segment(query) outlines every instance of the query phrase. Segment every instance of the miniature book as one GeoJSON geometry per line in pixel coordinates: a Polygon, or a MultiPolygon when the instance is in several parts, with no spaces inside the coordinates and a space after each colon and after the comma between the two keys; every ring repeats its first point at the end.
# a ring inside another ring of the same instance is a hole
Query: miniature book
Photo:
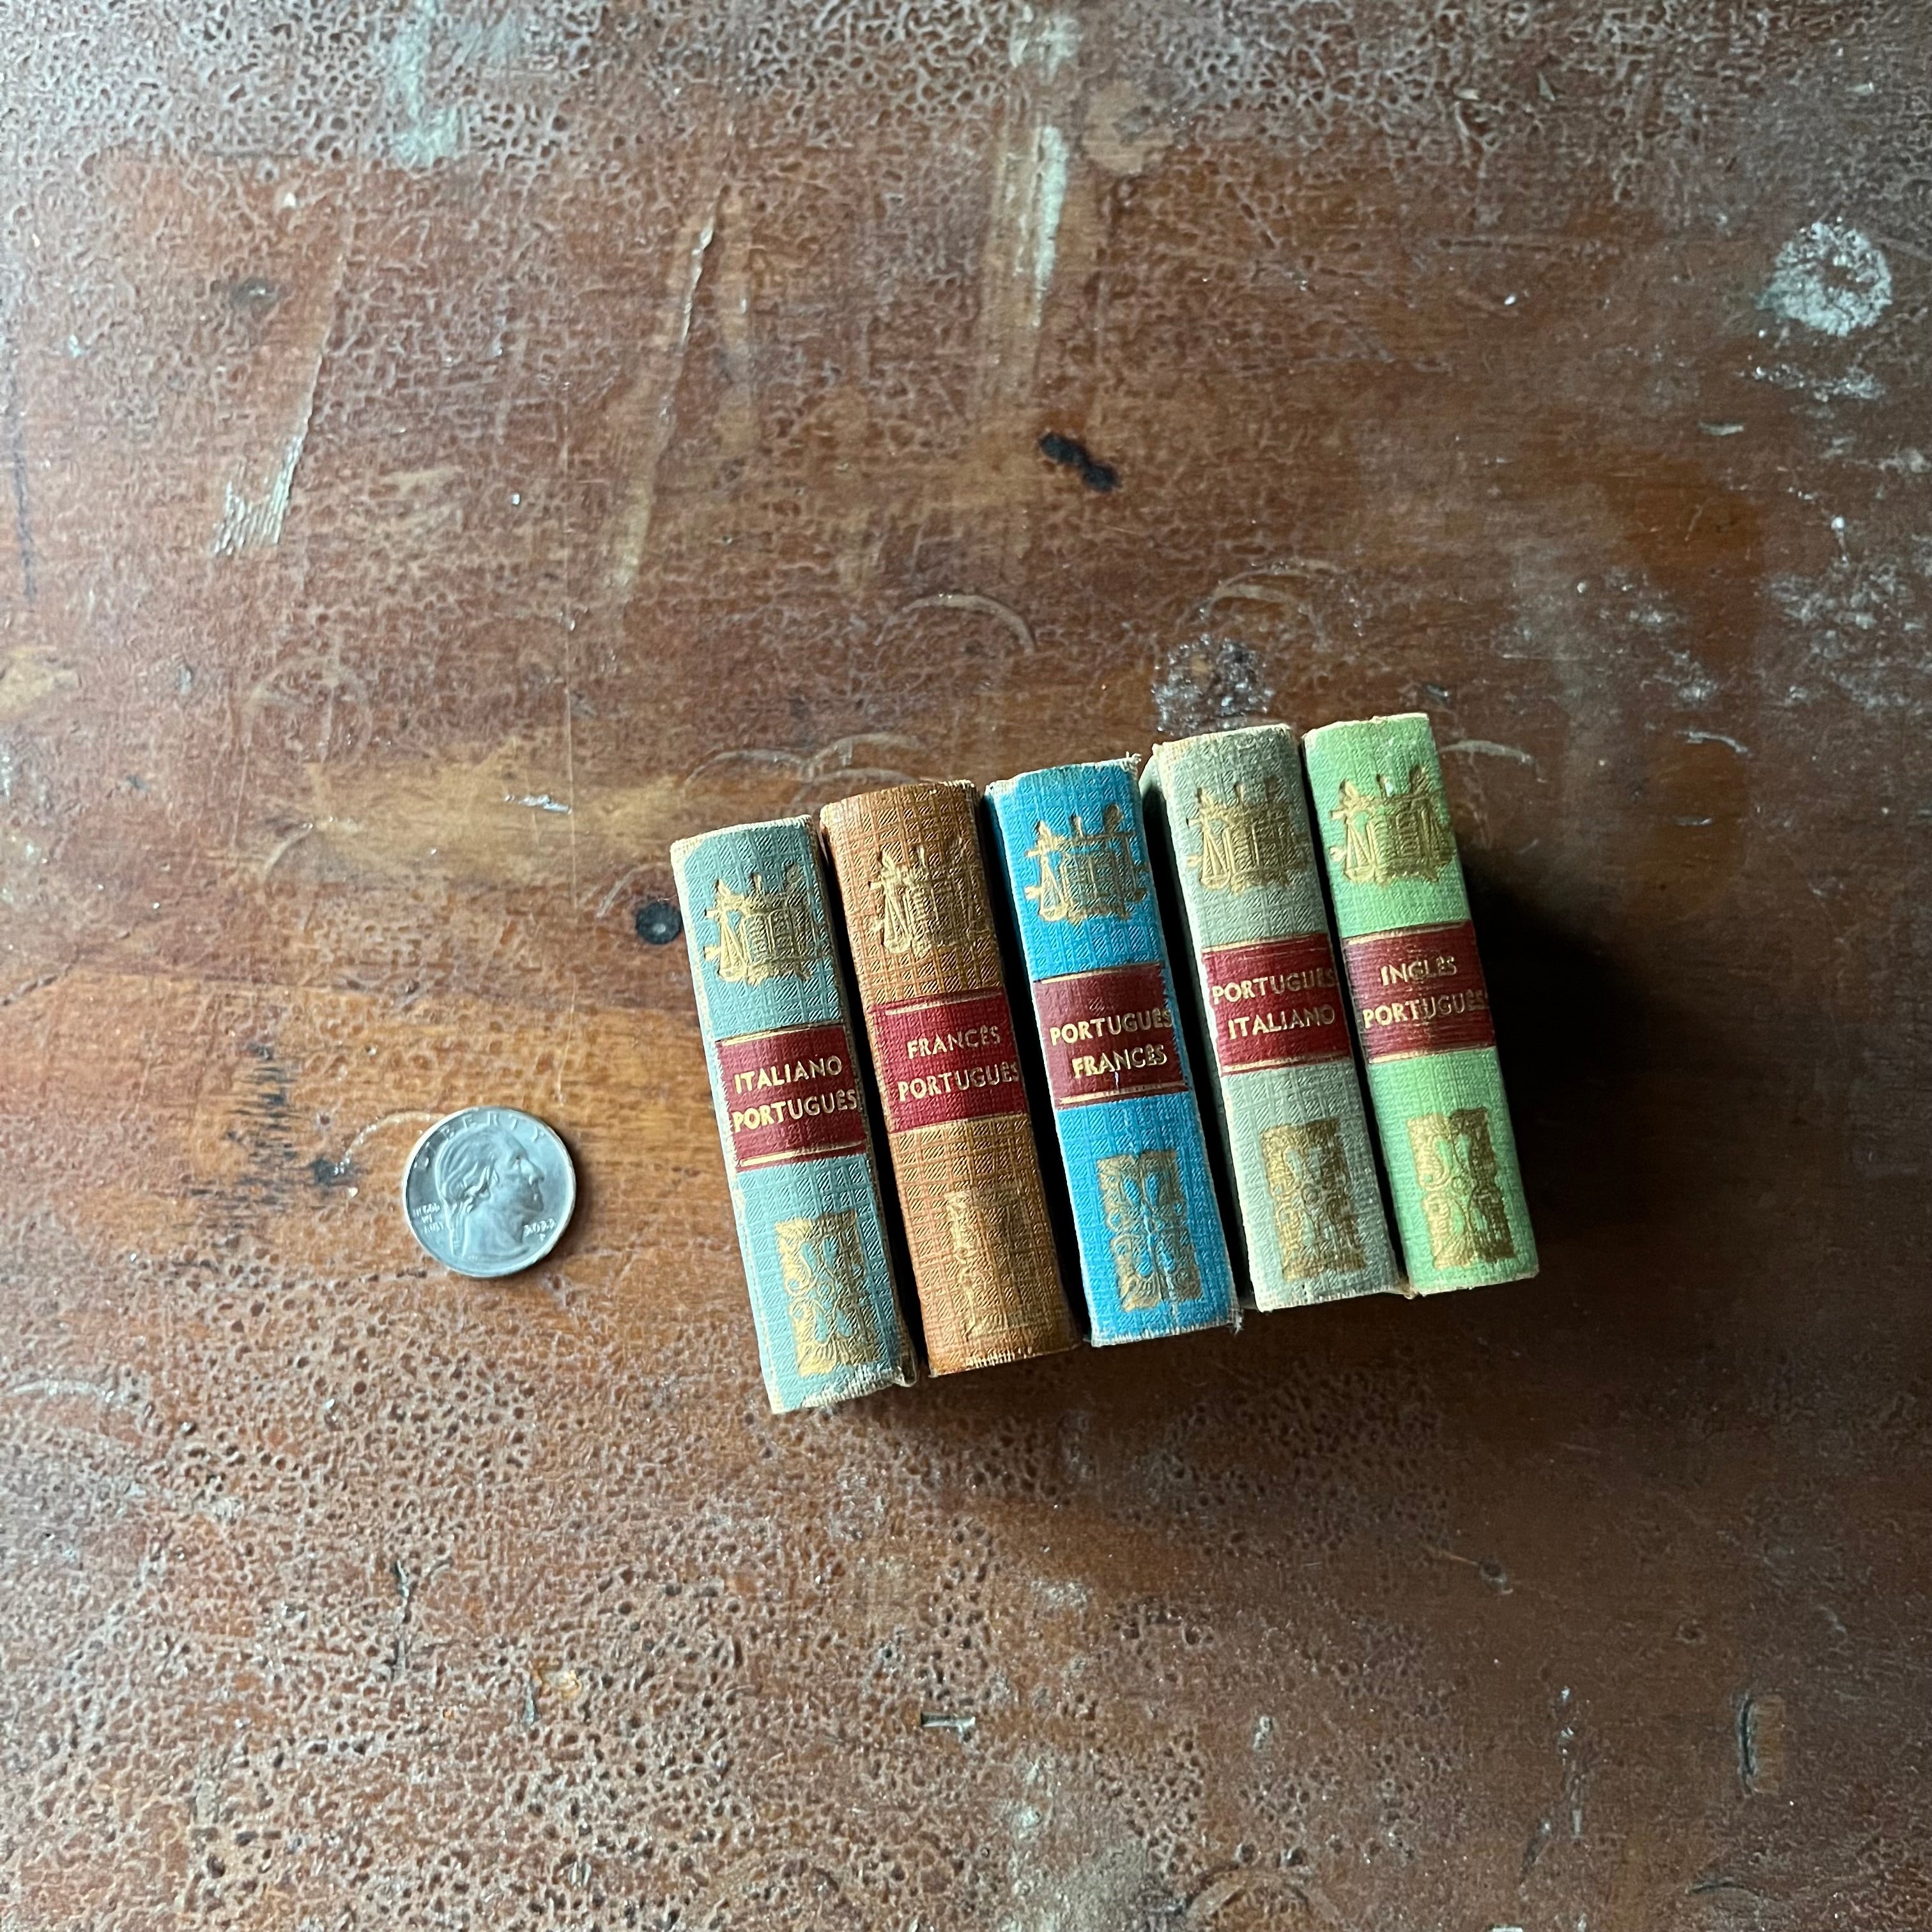
{"type": "Polygon", "coordinates": [[[1102,1346],[1238,1323],[1240,1314],[1184,1045],[1175,1021],[1174,989],[1154,893],[1133,764],[1120,760],[1036,771],[994,785],[988,792],[1022,953],[1071,1203],[1093,1342],[1102,1346]]]}
{"type": "Polygon", "coordinates": [[[1304,746],[1356,1023],[1409,1281],[1421,1293],[1507,1282],[1534,1275],[1538,1264],[1500,1072],[1492,1015],[1432,731],[1425,715],[1407,714],[1329,725],[1306,734],[1304,746]]]}
{"type": "Polygon", "coordinates": [[[769,1400],[777,1413],[820,1406],[915,1380],[913,1351],[894,1288],[872,1139],[844,982],[836,959],[818,845],[808,820],[801,818],[734,826],[675,843],[671,850],[724,1156],[769,1400]]]}
{"type": "Polygon", "coordinates": [[[1060,1280],[976,824],[977,791],[970,783],[919,783],[855,796],[824,807],[820,819],[833,860],[932,1373],[938,1375],[1066,1349],[1077,1340],[1060,1280]]]}
{"type": "Polygon", "coordinates": [[[1201,1077],[1240,1212],[1234,1218],[1254,1305],[1269,1310],[1390,1289],[1398,1284],[1342,988],[1309,828],[1299,751],[1288,725],[1264,724],[1159,745],[1141,779],[1150,830],[1180,910],[1186,942],[1207,1053],[1201,1077]]]}

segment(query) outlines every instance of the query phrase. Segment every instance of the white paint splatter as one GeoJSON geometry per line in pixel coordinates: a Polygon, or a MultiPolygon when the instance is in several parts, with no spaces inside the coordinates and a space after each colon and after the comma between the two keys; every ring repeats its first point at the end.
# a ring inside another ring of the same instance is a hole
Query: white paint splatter
{"type": "Polygon", "coordinates": [[[1693,709],[1708,703],[1719,694],[1720,686],[1708,670],[1690,652],[1666,646],[1669,668],[1652,674],[1652,680],[1662,684],[1672,692],[1678,701],[1693,709]]]}
{"type": "Polygon", "coordinates": [[[208,548],[211,556],[232,556],[251,547],[278,545],[289,507],[295,473],[305,443],[308,422],[307,413],[285,447],[278,470],[254,495],[244,494],[232,481],[224,483],[224,513],[208,548]]]}
{"type": "Polygon", "coordinates": [[[1016,271],[1027,276],[1030,286],[1030,324],[1037,328],[1054,268],[1058,236],[1067,187],[1070,152],[1066,138],[1058,128],[1045,123],[1039,128],[1022,190],[1023,199],[1016,230],[1016,271]]]}
{"type": "MultiPolygon", "coordinates": [[[[398,119],[386,144],[388,157],[405,168],[422,170],[461,154],[470,145],[476,111],[473,102],[460,98],[436,108],[430,105],[429,80],[432,45],[444,28],[442,0],[413,0],[392,38],[380,50],[386,100],[398,119]]],[[[521,23],[513,11],[488,23],[458,23],[448,28],[449,66],[457,73],[502,67],[514,60],[522,45],[521,23]]]]}
{"type": "Polygon", "coordinates": [[[556,800],[548,793],[517,796],[506,793],[502,802],[550,813],[568,815],[572,812],[572,807],[568,803],[556,800]]]}
{"type": "Polygon", "coordinates": [[[1884,385],[1870,372],[1855,368],[1838,376],[1811,376],[1784,363],[1771,367],[1754,366],[1750,373],[1754,380],[1768,382],[1778,388],[1802,392],[1817,400],[1826,401],[1848,399],[1868,401],[1882,400],[1886,392],[1884,385]]]}
{"type": "Polygon", "coordinates": [[[1168,652],[1151,689],[1157,726],[1164,736],[1172,738],[1232,728],[1251,718],[1264,716],[1274,694],[1259,657],[1247,644],[1237,639],[1210,634],[1186,640],[1168,652]]]}
{"type": "Polygon", "coordinates": [[[1886,256],[1866,235],[1847,224],[1817,220],[1798,232],[1780,250],[1771,279],[1760,298],[1760,305],[1775,314],[1826,334],[1842,338],[1872,326],[1892,302],[1893,280],[1886,256]]]}
{"type": "Polygon", "coordinates": [[[1022,6],[1018,21],[1010,35],[1008,50],[1010,64],[1016,68],[1033,67],[1049,81],[1078,53],[1080,26],[1076,16],[1058,12],[1040,16],[1031,6],[1022,6]]]}
{"type": "Polygon", "coordinates": [[[1686,741],[1693,743],[1713,743],[1726,747],[1740,756],[1748,758],[1752,755],[1750,748],[1741,742],[1726,734],[1707,730],[1687,729],[1681,734],[1686,741]]]}
{"type": "Polygon", "coordinates": [[[1053,1610],[1084,1610],[1090,1600],[1090,1592],[1086,1586],[1076,1581],[1036,1579],[1032,1586],[1035,1594],[1042,1603],[1053,1610]]]}
{"type": "MultiPolygon", "coordinates": [[[[1772,606],[1803,632],[1808,668],[1868,712],[1904,712],[1921,716],[1932,700],[1932,612],[1921,576],[1885,559],[1865,562],[1841,556],[1816,577],[1778,573],[1766,585],[1772,606]]],[[[1804,703],[1815,694],[1804,686],[1792,686],[1789,702],[1804,703]]]]}
{"type": "Polygon", "coordinates": [[[404,167],[422,169],[455,156],[465,144],[467,132],[466,104],[455,102],[433,112],[428,108],[428,72],[431,42],[441,14],[441,0],[414,0],[384,51],[386,62],[386,94],[402,118],[389,143],[392,157],[404,167]]]}

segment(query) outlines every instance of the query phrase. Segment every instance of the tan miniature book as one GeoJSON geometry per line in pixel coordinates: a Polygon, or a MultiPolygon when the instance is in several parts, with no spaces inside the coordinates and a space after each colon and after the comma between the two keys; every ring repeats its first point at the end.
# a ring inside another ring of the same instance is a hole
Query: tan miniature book
{"type": "Polygon", "coordinates": [[[932,1371],[935,1376],[1058,1352],[1077,1340],[1060,1280],[976,822],[976,791],[969,783],[921,783],[851,798],[826,807],[820,815],[839,887],[932,1371]]]}

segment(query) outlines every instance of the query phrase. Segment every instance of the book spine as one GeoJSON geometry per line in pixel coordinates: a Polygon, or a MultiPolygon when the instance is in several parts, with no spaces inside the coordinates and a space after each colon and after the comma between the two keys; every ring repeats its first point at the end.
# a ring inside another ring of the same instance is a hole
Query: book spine
{"type": "Polygon", "coordinates": [[[820,814],[836,875],[932,1372],[937,1376],[1060,1351],[1076,1340],[1060,1282],[976,823],[976,790],[970,784],[924,783],[863,795],[829,805],[820,814]]]}
{"type": "Polygon", "coordinates": [[[1268,1310],[1392,1289],[1398,1282],[1353,1052],[1347,1012],[1311,842],[1298,751],[1290,727],[1270,724],[1160,745],[1142,778],[1151,837],[1180,910],[1207,1058],[1201,1076],[1238,1204],[1249,1287],[1256,1306],[1268,1310]]]}
{"type": "Polygon", "coordinates": [[[1174,988],[1149,872],[1138,784],[1129,762],[1056,767],[999,783],[988,792],[1022,953],[1070,1199],[1093,1342],[1101,1346],[1238,1324],[1240,1310],[1209,1171],[1201,1117],[1175,1014],[1174,988]]]}
{"type": "Polygon", "coordinates": [[[1432,734],[1426,716],[1408,714],[1322,727],[1303,740],[1349,991],[1409,1280],[1422,1293],[1497,1283],[1532,1276],[1538,1267],[1496,1050],[1491,1012],[1432,734]]]}
{"type": "Polygon", "coordinates": [[[914,1381],[914,1360],[889,1262],[874,1156],[844,988],[836,958],[817,845],[808,820],[795,818],[731,827],[674,844],[671,853],[733,1207],[770,1406],[777,1413],[821,1406],[914,1381]]]}

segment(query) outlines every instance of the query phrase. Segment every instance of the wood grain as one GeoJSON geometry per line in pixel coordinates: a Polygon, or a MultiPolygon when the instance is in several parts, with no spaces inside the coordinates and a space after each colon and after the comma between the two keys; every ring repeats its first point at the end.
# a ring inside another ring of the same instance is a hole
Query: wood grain
{"type": "Polygon", "coordinates": [[[0,1924],[12,1932],[176,1927],[1120,1927],[1910,1925],[1932,1915],[1924,1771],[1928,1012],[1932,433],[1923,21],[1916,8],[1320,4],[638,8],[415,0],[358,10],[136,4],[0,25],[0,1924]],[[1263,1317],[1239,1336],[1054,1359],[783,1423],[764,1414],[666,863],[673,837],[916,776],[992,778],[1256,715],[1301,723],[1414,706],[1433,717],[1474,896],[1545,1271],[1523,1287],[1263,1317]],[[580,1161],[578,1222],[532,1277],[476,1285],[428,1264],[397,1210],[400,1164],[428,1118],[484,1100],[541,1112],[580,1161]]]}

